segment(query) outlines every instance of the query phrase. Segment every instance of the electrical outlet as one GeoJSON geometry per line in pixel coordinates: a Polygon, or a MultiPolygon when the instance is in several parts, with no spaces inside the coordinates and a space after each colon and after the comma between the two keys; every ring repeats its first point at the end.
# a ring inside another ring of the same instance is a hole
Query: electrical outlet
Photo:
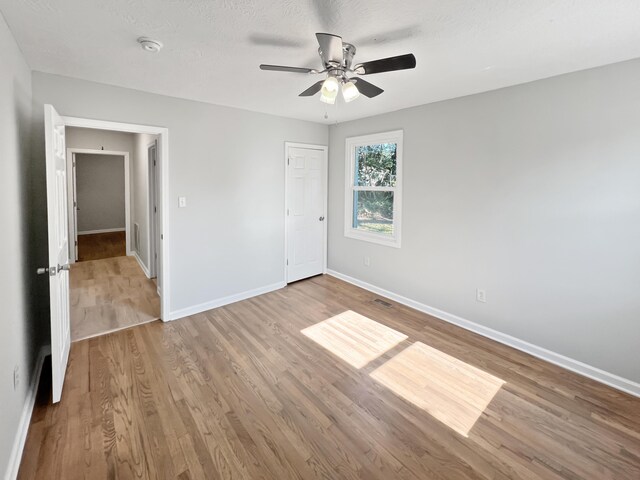
{"type": "Polygon", "coordinates": [[[368,267],[370,266],[370,257],[366,256],[363,259],[364,265],[368,267]]]}
{"type": "Polygon", "coordinates": [[[20,383],[20,377],[19,366],[16,365],[14,368],[13,376],[14,390],[17,390],[20,383]]]}
{"type": "Polygon", "coordinates": [[[476,292],[476,300],[479,302],[486,303],[486,291],[482,289],[477,289],[476,292]]]}

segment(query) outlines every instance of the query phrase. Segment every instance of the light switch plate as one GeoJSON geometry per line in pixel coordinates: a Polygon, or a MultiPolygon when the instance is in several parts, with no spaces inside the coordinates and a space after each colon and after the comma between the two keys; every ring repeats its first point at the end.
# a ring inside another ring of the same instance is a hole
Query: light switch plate
{"type": "Polygon", "coordinates": [[[486,291],[483,289],[477,289],[476,292],[476,300],[479,302],[486,303],[486,291]]]}
{"type": "Polygon", "coordinates": [[[179,208],[185,208],[187,205],[187,201],[186,197],[182,196],[180,197],[179,198],[179,208]]]}

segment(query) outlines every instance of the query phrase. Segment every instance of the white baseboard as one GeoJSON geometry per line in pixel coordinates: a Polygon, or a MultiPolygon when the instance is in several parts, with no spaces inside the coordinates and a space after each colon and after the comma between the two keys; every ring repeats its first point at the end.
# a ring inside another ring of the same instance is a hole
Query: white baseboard
{"type": "Polygon", "coordinates": [[[132,251],[131,254],[137,261],[144,273],[145,273],[146,277],[150,279],[151,277],[150,271],[146,266],[136,251],[132,251]]]}
{"type": "Polygon", "coordinates": [[[13,480],[17,478],[18,473],[26,440],[34,407],[42,369],[44,358],[50,354],[50,346],[44,346],[39,350],[33,373],[21,415],[20,420],[14,441],[6,472],[4,476],[5,480],[13,480]]]}
{"type": "Polygon", "coordinates": [[[214,300],[171,312],[169,316],[169,320],[174,320],[199,313],[216,308],[243,300],[280,289],[286,286],[286,282],[280,282],[247,291],[214,300]]]}
{"type": "Polygon", "coordinates": [[[476,333],[564,368],[640,398],[640,384],[636,382],[602,370],[514,337],[455,315],[421,303],[333,270],[327,270],[328,274],[372,292],[381,295],[422,312],[476,333]]]}
{"type": "Polygon", "coordinates": [[[77,235],[84,235],[93,234],[106,233],[119,232],[123,232],[127,230],[124,228],[112,228],[110,229],[89,230],[87,231],[79,231],[78,230],[77,235]]]}

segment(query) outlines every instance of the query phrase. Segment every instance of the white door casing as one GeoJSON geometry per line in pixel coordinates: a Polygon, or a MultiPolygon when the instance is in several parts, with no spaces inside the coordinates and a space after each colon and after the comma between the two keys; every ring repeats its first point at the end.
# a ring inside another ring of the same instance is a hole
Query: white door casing
{"type": "Polygon", "coordinates": [[[286,143],[287,160],[286,187],[286,282],[292,282],[326,272],[326,182],[327,152],[326,147],[310,146],[286,143]]]}
{"type": "MultiPolygon", "coordinates": [[[[158,176],[159,220],[158,224],[160,243],[160,247],[158,251],[158,282],[163,291],[171,292],[171,268],[169,254],[170,249],[169,245],[171,237],[169,230],[170,218],[169,197],[164,193],[169,191],[169,131],[166,127],[162,127],[92,119],[79,117],[63,116],[65,126],[124,132],[158,135],[157,153],[158,167],[157,172],[158,176]]],[[[174,316],[171,310],[171,299],[170,294],[161,295],[161,319],[165,322],[182,317],[174,316]]]]}
{"type": "Polygon", "coordinates": [[[65,123],[51,105],[44,105],[45,123],[46,170],[48,223],[49,279],[50,283],[50,306],[53,403],[60,402],[70,347],[70,308],[69,285],[69,240],[67,206],[67,169],[65,157],[65,123]]]}

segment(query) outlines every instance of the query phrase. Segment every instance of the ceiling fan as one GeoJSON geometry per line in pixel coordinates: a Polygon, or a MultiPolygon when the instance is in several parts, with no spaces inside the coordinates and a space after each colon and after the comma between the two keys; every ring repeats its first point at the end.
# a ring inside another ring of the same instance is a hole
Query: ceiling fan
{"type": "Polygon", "coordinates": [[[354,45],[342,41],[340,36],[324,33],[316,33],[319,46],[318,52],[323,63],[323,70],[264,64],[259,65],[261,70],[311,74],[327,74],[326,78],[317,82],[299,95],[303,97],[312,96],[321,91],[320,101],[334,105],[340,88],[345,102],[353,101],[361,94],[371,98],[383,93],[382,89],[358,77],[364,75],[415,68],[416,60],[414,54],[408,54],[352,65],[356,49],[354,45]],[[349,77],[354,74],[358,76],[349,77]]]}

